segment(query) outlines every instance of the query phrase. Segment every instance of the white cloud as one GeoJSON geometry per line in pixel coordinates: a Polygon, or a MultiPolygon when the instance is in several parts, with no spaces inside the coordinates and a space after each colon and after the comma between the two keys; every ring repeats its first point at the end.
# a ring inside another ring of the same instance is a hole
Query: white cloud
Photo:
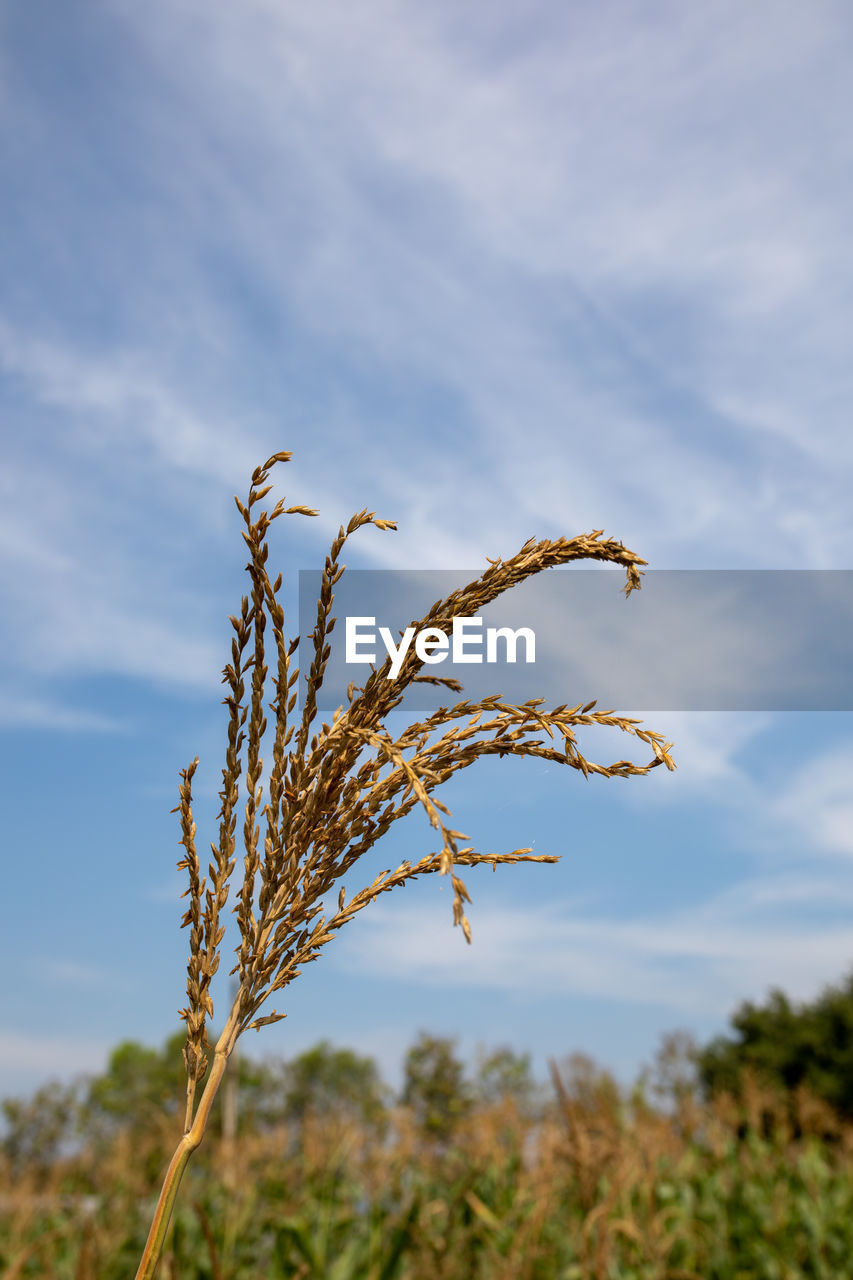
{"type": "MultiPolygon", "coordinates": [[[[642,712],[643,726],[662,733],[674,743],[672,754],[678,770],[673,776],[658,768],[642,781],[644,785],[628,788],[620,798],[628,807],[642,812],[666,806],[673,811],[696,802],[712,806],[722,842],[759,860],[764,867],[806,868],[810,877],[815,866],[844,864],[853,854],[853,790],[853,744],[843,739],[827,748],[819,737],[820,726],[802,731],[801,756],[792,764],[776,760],[773,739],[789,739],[791,732],[786,713],[730,712],[664,712],[642,712]]],[[[604,761],[617,753],[607,747],[603,729],[585,737],[584,750],[589,758],[604,761]]]]}
{"type": "MultiPolygon", "coordinates": [[[[86,353],[74,343],[48,342],[14,328],[0,318],[0,365],[24,387],[33,407],[33,433],[16,439],[8,454],[0,519],[0,576],[5,606],[7,658],[24,684],[0,700],[0,717],[4,722],[86,730],[108,727],[106,718],[64,708],[60,697],[38,691],[34,676],[109,672],[193,687],[218,687],[223,657],[222,633],[209,634],[207,595],[193,584],[197,565],[232,549],[238,566],[242,557],[239,520],[229,495],[248,484],[249,474],[266,457],[266,447],[192,406],[194,396],[177,393],[133,352],[86,353]],[[39,421],[41,405],[60,416],[39,421]]],[[[314,524],[314,538],[333,537],[344,514],[321,491],[319,500],[326,510],[314,524]]],[[[291,488],[286,467],[274,474],[278,496],[291,488]]],[[[311,495],[299,494],[293,501],[318,502],[317,485],[311,495]]],[[[372,544],[368,534],[360,549],[369,556],[372,544]]]]}
{"type": "Polygon", "coordinates": [[[65,706],[51,698],[20,696],[0,693],[0,725],[4,728],[20,727],[27,728],[43,728],[56,731],[108,733],[121,732],[123,727],[115,718],[85,709],[65,706]]]}
{"type": "Polygon", "coordinates": [[[688,798],[714,797],[727,809],[735,811],[757,808],[763,801],[763,794],[740,758],[754,742],[774,721],[774,717],[766,713],[750,712],[719,712],[643,711],[643,726],[664,734],[674,745],[672,754],[678,770],[673,783],[668,784],[661,769],[650,775],[643,786],[632,788],[627,794],[630,805],[640,808],[664,803],[677,804],[688,798]]]}
{"type": "Polygon", "coordinates": [[[784,876],[740,883],[698,907],[684,907],[638,919],[615,919],[578,912],[577,904],[548,902],[539,908],[519,903],[510,908],[490,905],[470,911],[474,943],[467,949],[459,929],[453,930],[437,904],[373,906],[340,943],[333,963],[413,984],[487,989],[506,996],[520,991],[552,996],[575,995],[669,1007],[674,1014],[721,1015],[745,997],[761,998],[771,986],[779,986],[796,998],[808,998],[846,967],[853,947],[853,926],[791,917],[789,907],[833,909],[853,902],[853,886],[827,879],[784,876]]]}
{"type": "Polygon", "coordinates": [[[767,797],[767,811],[771,822],[787,830],[791,840],[800,842],[803,847],[848,859],[853,855],[853,745],[848,744],[802,762],[792,777],[787,779],[784,786],[767,797]]]}
{"type": "MultiPolygon", "coordinates": [[[[541,12],[520,42],[506,35],[518,14],[511,4],[463,21],[455,8],[374,2],[353,13],[335,2],[299,13],[255,0],[202,16],[197,0],[169,5],[170,22],[143,24],[131,5],[116,5],[167,76],[182,89],[184,163],[158,178],[185,214],[207,192],[248,274],[296,310],[302,335],[372,362],[447,387],[466,409],[465,438],[455,433],[457,527],[481,536],[480,553],[493,554],[500,535],[515,540],[533,517],[553,523],[564,510],[572,533],[596,523],[661,559],[825,565],[843,542],[819,537],[810,513],[819,509],[826,527],[849,534],[849,508],[839,473],[825,468],[846,457],[849,301],[836,285],[850,252],[839,199],[843,170],[817,182],[812,156],[839,152],[838,115],[847,73],[836,34],[845,14],[837,5],[740,7],[726,0],[691,10],[668,3],[641,18],[626,4],[541,12]],[[238,179],[238,142],[263,176],[262,193],[238,179]]],[[[425,484],[440,478],[427,446],[421,468],[393,490],[405,507],[423,505],[425,484]]],[[[420,546],[441,510],[438,483],[412,538],[420,546]]],[[[365,418],[341,410],[324,425],[365,431],[365,418]]],[[[389,443],[392,425],[370,423],[376,445],[389,443]]],[[[435,451],[449,438],[437,421],[435,451]]]]}
{"type": "MultiPolygon", "coordinates": [[[[24,680],[43,682],[46,676],[115,673],[192,687],[211,688],[218,684],[222,650],[192,618],[192,612],[175,588],[163,599],[163,580],[169,573],[161,571],[159,584],[153,573],[148,581],[115,563],[114,552],[124,550],[128,566],[132,560],[131,548],[110,548],[96,561],[80,556],[72,572],[45,572],[38,576],[11,575],[6,571],[5,597],[8,610],[6,651],[24,680]],[[26,620],[26,627],[10,625],[14,618],[26,620]]],[[[62,710],[52,697],[45,704],[56,709],[46,713],[38,705],[44,696],[29,691],[5,695],[7,714],[37,723],[52,714],[69,729],[75,716],[62,710]]],[[[100,717],[84,716],[76,715],[80,728],[96,727],[100,717]]]]}
{"type": "Polygon", "coordinates": [[[24,380],[35,401],[63,409],[77,421],[77,435],[88,441],[89,448],[99,445],[120,454],[119,441],[129,422],[134,433],[146,437],[163,466],[210,476],[232,483],[235,476],[249,475],[258,461],[250,443],[240,437],[230,424],[216,423],[198,413],[152,370],[143,367],[149,358],[136,351],[113,351],[95,356],[75,349],[73,344],[63,344],[20,332],[0,317],[0,363],[8,375],[24,380]]]}

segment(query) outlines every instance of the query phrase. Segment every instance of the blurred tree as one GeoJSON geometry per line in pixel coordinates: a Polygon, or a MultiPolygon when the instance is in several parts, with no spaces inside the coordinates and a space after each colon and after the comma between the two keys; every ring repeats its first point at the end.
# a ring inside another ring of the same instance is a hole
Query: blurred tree
{"type": "Polygon", "coordinates": [[[163,1116],[182,1116],[187,1080],[181,1051],[187,1034],[178,1030],[167,1041],[162,1050],[153,1049],[132,1041],[121,1042],[110,1054],[105,1073],[91,1079],[83,1104],[83,1118],[88,1130],[95,1135],[107,1136],[124,1127],[146,1129],[163,1116]]]}
{"type": "MultiPolygon", "coordinates": [[[[152,1119],[173,1118],[175,1125],[183,1122],[186,1091],[186,1077],[182,1054],[187,1032],[181,1028],[170,1036],[159,1051],[132,1041],[122,1042],[111,1052],[105,1073],[91,1080],[82,1106],[83,1119],[90,1134],[108,1137],[121,1128],[140,1129],[150,1126],[152,1119]]],[[[254,1061],[241,1054],[237,1061],[237,1113],[239,1131],[244,1132],[266,1128],[282,1121],[285,1115],[283,1068],[254,1061]]],[[[221,1097],[216,1097],[213,1112],[217,1125],[221,1108],[221,1097]]]]}
{"type": "Polygon", "coordinates": [[[563,1058],[556,1064],[562,1085],[562,1092],[575,1111],[590,1116],[602,1115],[611,1118],[621,1116],[623,1109],[623,1095],[617,1080],[612,1073],[598,1063],[590,1056],[581,1052],[576,1052],[563,1058]]]}
{"type": "Polygon", "coordinates": [[[511,1097],[523,1112],[529,1108],[536,1090],[535,1082],[531,1076],[530,1054],[518,1054],[508,1047],[502,1046],[487,1054],[482,1051],[478,1054],[477,1072],[474,1088],[478,1100],[488,1105],[498,1102],[504,1098],[511,1097]]]}
{"type": "Polygon", "coordinates": [[[414,1045],[408,1050],[405,1061],[402,1101],[413,1109],[418,1125],[425,1135],[443,1142],[449,1138],[463,1116],[469,1111],[473,1101],[472,1091],[464,1078],[464,1066],[454,1053],[455,1040],[446,1038],[434,1037],[422,1032],[414,1045]]]}
{"type": "Polygon", "coordinates": [[[309,1113],[322,1117],[338,1114],[348,1115],[367,1124],[381,1124],[385,1114],[385,1092],[375,1062],[370,1057],[362,1057],[347,1049],[335,1049],[325,1040],[287,1063],[284,1068],[285,1094],[285,1113],[287,1118],[299,1121],[309,1113]]]}
{"type": "MultiPolygon", "coordinates": [[[[123,1041],[111,1051],[104,1072],[68,1085],[50,1081],[27,1099],[9,1098],[0,1103],[3,1126],[0,1149],[16,1168],[47,1168],[65,1149],[84,1140],[107,1145],[122,1131],[141,1135],[159,1127],[171,1137],[184,1118],[186,1079],[182,1054],[187,1032],[181,1027],[158,1050],[133,1041],[123,1041]]],[[[237,1075],[234,1114],[238,1133],[259,1132],[303,1117],[310,1110],[319,1116],[347,1113],[368,1124],[381,1125],[386,1115],[386,1093],[373,1060],[346,1050],[334,1050],[325,1042],[289,1062],[257,1062],[241,1054],[232,1062],[237,1075]]],[[[221,1126],[223,1093],[214,1101],[213,1127],[221,1126]]]]}
{"type": "Polygon", "coordinates": [[[255,1061],[241,1052],[237,1058],[237,1129],[239,1133],[262,1132],[283,1123],[287,1118],[287,1065],[279,1060],[255,1061]]]}
{"type": "Polygon", "coordinates": [[[842,985],[826,987],[815,1001],[795,1006],[782,991],[774,988],[763,1007],[746,1001],[737,1010],[730,1020],[736,1037],[718,1036],[697,1054],[699,1077],[706,1096],[723,1091],[739,1094],[744,1068],[749,1066],[758,1078],[792,1091],[802,1084],[846,1118],[853,1118],[853,978],[852,974],[842,985]]]}
{"type": "Polygon", "coordinates": [[[641,1095],[650,1094],[657,1105],[668,1111],[677,1111],[683,1102],[695,1094],[699,1084],[697,1066],[699,1046],[694,1036],[686,1030],[675,1030],[662,1035],[652,1063],[643,1069],[637,1082],[641,1095]]]}
{"type": "Polygon", "coordinates": [[[0,1148],[10,1161],[14,1173],[18,1174],[26,1167],[42,1173],[61,1155],[74,1145],[77,1136],[82,1086],[78,1083],[64,1085],[58,1082],[47,1082],[28,1099],[12,1098],[3,1100],[0,1106],[3,1115],[4,1131],[0,1148]]]}

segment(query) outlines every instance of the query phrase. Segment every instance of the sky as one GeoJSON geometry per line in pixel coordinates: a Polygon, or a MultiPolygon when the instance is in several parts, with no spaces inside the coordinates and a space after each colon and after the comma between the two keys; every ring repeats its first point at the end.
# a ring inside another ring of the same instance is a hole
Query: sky
{"type": "MultiPolygon", "coordinates": [[[[532,2],[235,0],[226,6],[194,0],[2,0],[0,4],[0,330],[3,867],[0,1097],[103,1068],[111,1048],[126,1038],[157,1046],[178,1027],[187,973],[176,803],[179,773],[196,755],[200,848],[213,836],[226,731],[220,677],[246,576],[235,493],[245,494],[252,468],[280,449],[294,456],[274,471],[275,493],[321,514],[280,520],[270,541],[294,634],[299,569],[319,569],[338,526],[366,506],[399,530],[363,529],[346,546],[351,569],[481,570],[527,541],[604,530],[659,569],[852,569],[853,246],[852,9],[842,0],[532,2]]],[[[463,1058],[503,1044],[530,1054],[541,1078],[548,1058],[584,1051],[628,1082],[653,1055],[663,1033],[685,1028],[702,1042],[725,1030],[734,1008],[779,986],[800,1001],[845,978],[853,962],[853,729],[849,712],[643,711],[643,721],[672,741],[677,771],[609,781],[536,760],[483,760],[437,793],[479,850],[560,853],[560,864],[469,872],[471,947],[452,925],[451,892],[436,876],[385,897],[350,924],[285,994],[286,1019],[245,1046],[255,1056],[296,1054],[324,1039],[374,1056],[392,1085],[419,1030],[455,1037],[463,1058]]],[[[415,813],[367,857],[361,879],[435,848],[427,820],[415,813]]],[[[578,740],[592,760],[645,759],[618,731],[593,730],[578,740]]]]}

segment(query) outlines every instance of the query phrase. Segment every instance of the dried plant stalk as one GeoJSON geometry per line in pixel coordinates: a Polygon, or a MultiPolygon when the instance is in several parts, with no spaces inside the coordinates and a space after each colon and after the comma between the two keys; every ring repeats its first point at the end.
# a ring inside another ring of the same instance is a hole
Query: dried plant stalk
{"type": "MultiPolygon", "coordinates": [[[[450,810],[431,794],[439,785],[480,758],[494,754],[536,756],[607,777],[641,776],[662,763],[672,771],[671,744],[633,719],[593,710],[596,702],[544,711],[538,698],[518,706],[504,704],[498,695],[441,708],[393,739],[383,723],[413,682],[439,684],[461,693],[459,681],[420,674],[422,663],[411,648],[395,679],[388,679],[390,659],[373,671],[361,689],[350,684],[347,703],[316,729],[317,699],[330,653],[333,589],[345,569],[338,560],[348,536],[367,524],[390,531],[397,525],[364,509],[339,530],[325,563],[313,636],[314,656],[305,679],[304,706],[297,726],[288,722],[297,702],[298,668],[290,668],[300,637],[287,643],[279,594],[283,578],[269,579],[267,533],[273,521],[284,514],[317,515],[310,508],[277,502],[270,512],[255,509],[272,488],[267,482],[272,466],[292,456],[281,451],[253,472],[247,503],[235,499],[245,526],[251,592],[233,618],[231,661],[224,669],[228,727],[217,845],[212,845],[207,879],[201,879],[190,793],[197,760],[182,773],[179,807],[189,902],[182,924],[190,927],[186,1020],[187,1103],[184,1133],[167,1171],[136,1280],[155,1274],[182,1173],[201,1141],[228,1059],[242,1033],[283,1019],[283,1012],[259,1013],[268,996],[285,988],[347,921],[379,895],[425,874],[451,875],[454,923],[472,941],[463,903],[471,901],[457,867],[559,861],[556,855],[533,855],[529,848],[485,855],[462,843],[469,838],[444,822],[450,810]],[[382,873],[347,902],[340,887],[336,912],[324,914],[323,899],[387,830],[419,804],[442,841],[440,850],[382,873]],[[215,1049],[210,1074],[196,1106],[196,1086],[207,1070],[206,1023],[213,1013],[211,982],[218,969],[225,926],[220,922],[235,865],[237,807],[245,754],[244,873],[235,908],[241,938],[236,950],[237,993],[215,1049]],[[652,749],[653,758],[642,766],[623,759],[606,766],[587,761],[577,747],[576,728],[603,724],[629,733],[652,749]],[[267,728],[264,700],[267,687],[265,636],[269,621],[275,648],[272,762],[264,805],[261,743],[267,728]]],[[[414,627],[451,631],[454,617],[470,617],[511,587],[543,569],[587,558],[617,564],[626,569],[625,595],[640,587],[642,558],[598,530],[570,539],[528,541],[510,561],[494,560],[479,579],[441,599],[414,627]]]]}

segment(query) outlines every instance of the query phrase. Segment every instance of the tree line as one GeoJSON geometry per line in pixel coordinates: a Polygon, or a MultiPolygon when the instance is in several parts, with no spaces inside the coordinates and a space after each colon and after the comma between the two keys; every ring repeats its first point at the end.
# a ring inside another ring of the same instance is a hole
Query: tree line
{"type": "MultiPolygon", "coordinates": [[[[402,1088],[396,1096],[383,1081],[373,1058],[323,1042],[287,1061],[256,1061],[241,1054],[235,1062],[229,1087],[215,1106],[233,1105],[241,1132],[262,1131],[284,1123],[296,1133],[306,1118],[348,1117],[382,1134],[391,1106],[407,1106],[424,1140],[446,1142],[470,1109],[509,1097],[530,1116],[545,1104],[546,1089],[533,1078],[530,1057],[503,1046],[480,1055],[471,1076],[457,1054],[454,1040],[422,1032],[405,1054],[402,1088]]],[[[775,988],[762,1004],[744,1001],[730,1017],[730,1031],[701,1046],[686,1032],[664,1036],[652,1068],[644,1070],[634,1089],[653,1094],[663,1103],[691,1090],[707,1101],[723,1092],[738,1097],[750,1078],[792,1095],[803,1086],[845,1120],[853,1120],[853,971],[843,983],[825,988],[814,1001],[797,1003],[775,988]]],[[[2,1151],[16,1165],[47,1165],[81,1140],[109,1143],[119,1131],[139,1132],[169,1116],[179,1125],[186,1076],[182,1056],[185,1034],[181,1028],[158,1050],[128,1040],[114,1048],[102,1075],[42,1085],[30,1098],[6,1098],[0,1105],[3,1120],[2,1151]]],[[[563,1061],[563,1074],[576,1098],[620,1091],[612,1075],[581,1053],[563,1061]]]]}
{"type": "MultiPolygon", "coordinates": [[[[422,1032],[405,1056],[403,1087],[398,1096],[383,1082],[374,1059],[324,1041],[290,1060],[257,1061],[241,1054],[234,1059],[231,1080],[216,1101],[213,1124],[221,1126],[223,1108],[233,1106],[242,1132],[260,1132],[284,1124],[297,1133],[305,1119],[349,1118],[382,1134],[392,1105],[409,1106],[421,1135],[440,1143],[450,1137],[460,1120],[474,1107],[511,1096],[522,1109],[532,1106],[538,1091],[531,1072],[530,1057],[505,1047],[481,1054],[474,1075],[470,1079],[451,1039],[422,1032]]],[[[157,1050],[129,1040],[114,1048],[102,1075],[44,1084],[30,1098],[6,1098],[1,1105],[3,1121],[2,1152],[16,1165],[47,1166],[80,1141],[109,1144],[122,1130],[132,1137],[166,1117],[181,1122],[185,1090],[185,1071],[182,1054],[187,1033],[180,1028],[157,1050]]]]}

